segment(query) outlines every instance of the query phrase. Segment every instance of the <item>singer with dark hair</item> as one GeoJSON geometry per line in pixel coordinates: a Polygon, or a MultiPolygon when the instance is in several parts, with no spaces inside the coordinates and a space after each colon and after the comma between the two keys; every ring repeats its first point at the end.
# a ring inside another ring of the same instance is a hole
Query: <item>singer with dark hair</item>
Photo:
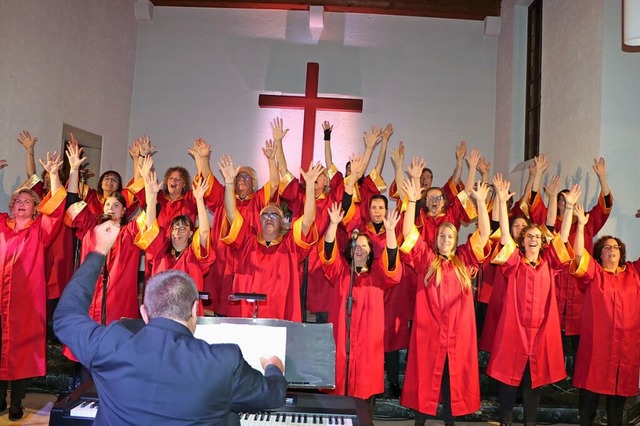
{"type": "Polygon", "coordinates": [[[238,346],[233,344],[210,344],[194,337],[198,305],[198,292],[192,279],[182,271],[167,271],[154,276],[149,281],[140,311],[146,325],[135,334],[118,321],[108,326],[100,325],[87,315],[87,310],[103,267],[122,232],[116,222],[108,221],[96,227],[91,233],[95,244],[65,290],[54,314],[54,331],[61,341],[71,348],[85,367],[91,371],[100,399],[100,405],[94,425],[161,425],[165,426],[200,425],[226,426],[239,423],[236,412],[251,412],[280,407],[285,403],[287,382],[282,373],[283,363],[278,357],[261,358],[264,376],[245,361],[238,346]]]}
{"type": "MultiPolygon", "coordinates": [[[[89,314],[92,319],[103,324],[109,324],[123,317],[138,318],[138,274],[141,252],[135,244],[135,238],[139,231],[139,223],[144,226],[144,217],[140,216],[135,220],[125,224],[126,203],[120,192],[115,192],[105,200],[103,214],[98,216],[91,213],[84,201],[76,202],[68,208],[66,224],[75,230],[76,235],[82,242],[81,258],[84,260],[87,255],[94,250],[96,243],[94,234],[92,230],[97,223],[108,221],[118,225],[120,230],[117,240],[109,252],[104,266],[97,280],[96,287],[89,310],[89,314]]],[[[78,173],[80,166],[86,159],[81,157],[81,148],[70,144],[67,150],[67,155],[70,165],[70,174],[68,186],[68,192],[72,196],[78,193],[78,173]]],[[[63,352],[67,357],[75,361],[75,358],[66,347],[63,352]]]]}
{"type": "MultiPolygon", "coordinates": [[[[385,229],[386,247],[379,251],[377,257],[370,237],[366,234],[353,233],[344,257],[339,256],[336,238],[338,226],[345,215],[338,203],[333,203],[329,211],[330,223],[324,238],[324,244],[319,245],[320,259],[329,283],[333,285],[334,302],[329,313],[329,320],[334,326],[334,337],[336,341],[336,394],[354,396],[366,399],[384,391],[384,290],[398,284],[402,275],[402,265],[397,259],[397,244],[395,229],[400,217],[396,211],[391,211],[383,220],[385,229]]],[[[347,184],[347,192],[353,184],[352,181],[347,184]]]]}

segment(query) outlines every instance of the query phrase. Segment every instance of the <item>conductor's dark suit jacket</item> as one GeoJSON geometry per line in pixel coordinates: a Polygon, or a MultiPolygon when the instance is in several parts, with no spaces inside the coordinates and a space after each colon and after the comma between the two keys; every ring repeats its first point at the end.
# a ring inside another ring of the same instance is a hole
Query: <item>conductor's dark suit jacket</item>
{"type": "Polygon", "coordinates": [[[91,371],[100,399],[100,406],[94,425],[226,425],[234,422],[234,412],[246,412],[282,406],[285,401],[287,382],[278,368],[272,365],[267,366],[264,376],[245,361],[238,346],[233,344],[210,344],[195,338],[185,326],[170,319],[160,318],[152,319],[139,333],[133,333],[118,322],[103,327],[88,316],[88,309],[105,256],[95,252],[89,254],[64,291],[54,315],[54,330],[58,338],[71,349],[80,362],[91,371]]]}

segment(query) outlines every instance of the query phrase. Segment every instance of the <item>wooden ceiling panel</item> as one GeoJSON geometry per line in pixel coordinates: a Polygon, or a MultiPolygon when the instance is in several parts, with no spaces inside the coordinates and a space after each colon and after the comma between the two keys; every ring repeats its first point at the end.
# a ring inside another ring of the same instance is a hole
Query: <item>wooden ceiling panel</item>
{"type": "Polygon", "coordinates": [[[243,8],[287,10],[308,10],[310,5],[324,6],[326,12],[340,12],[395,15],[473,20],[483,20],[488,16],[500,16],[500,0],[401,0],[395,1],[373,0],[351,0],[347,1],[333,0],[319,0],[312,3],[283,0],[278,1],[264,0],[150,0],[155,6],[190,7],[243,8]]]}

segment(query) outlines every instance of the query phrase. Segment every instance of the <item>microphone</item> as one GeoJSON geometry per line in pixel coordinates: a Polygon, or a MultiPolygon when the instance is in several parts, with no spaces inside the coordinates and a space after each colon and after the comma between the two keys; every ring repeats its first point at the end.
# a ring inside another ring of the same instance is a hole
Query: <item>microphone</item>
{"type": "Polygon", "coordinates": [[[107,214],[103,214],[99,216],[96,219],[97,224],[99,225],[110,220],[112,220],[114,219],[111,215],[107,214]]]}
{"type": "Polygon", "coordinates": [[[354,241],[357,240],[357,239],[359,235],[359,231],[358,229],[354,229],[352,232],[350,239],[354,241]]]}

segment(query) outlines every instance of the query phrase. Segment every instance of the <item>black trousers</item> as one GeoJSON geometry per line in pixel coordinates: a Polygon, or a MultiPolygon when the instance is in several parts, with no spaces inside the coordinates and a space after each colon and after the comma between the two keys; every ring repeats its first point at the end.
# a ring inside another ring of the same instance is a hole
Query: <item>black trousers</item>
{"type": "Polygon", "coordinates": [[[400,359],[400,354],[399,349],[395,351],[387,352],[384,353],[384,364],[387,375],[387,378],[390,384],[393,383],[399,384],[400,359]]]}
{"type": "MultiPolygon", "coordinates": [[[[441,396],[443,422],[446,424],[453,423],[454,419],[451,408],[451,394],[450,377],[448,363],[448,356],[445,360],[441,385],[441,396]]],[[[428,417],[424,414],[419,412],[415,412],[415,423],[423,425],[428,417]]]]}
{"type": "Polygon", "coordinates": [[[11,385],[11,405],[21,405],[22,400],[25,398],[28,385],[30,381],[30,378],[26,378],[24,379],[15,380],[9,381],[0,381],[0,400],[6,400],[7,392],[10,383],[11,385]]]}
{"type": "MultiPolygon", "coordinates": [[[[532,389],[532,383],[529,363],[527,362],[521,382],[523,395],[524,415],[523,423],[535,423],[536,421],[540,397],[540,392],[541,388],[532,389]]],[[[513,417],[513,408],[519,387],[500,383],[498,396],[499,406],[500,422],[506,424],[512,423],[513,417]]]]}
{"type": "MultiPolygon", "coordinates": [[[[595,421],[597,409],[599,402],[600,394],[584,389],[580,389],[579,394],[579,421],[581,426],[592,425],[595,421]]],[[[618,426],[622,425],[623,414],[626,397],[615,395],[606,395],[607,424],[610,426],[618,426]]]]}

